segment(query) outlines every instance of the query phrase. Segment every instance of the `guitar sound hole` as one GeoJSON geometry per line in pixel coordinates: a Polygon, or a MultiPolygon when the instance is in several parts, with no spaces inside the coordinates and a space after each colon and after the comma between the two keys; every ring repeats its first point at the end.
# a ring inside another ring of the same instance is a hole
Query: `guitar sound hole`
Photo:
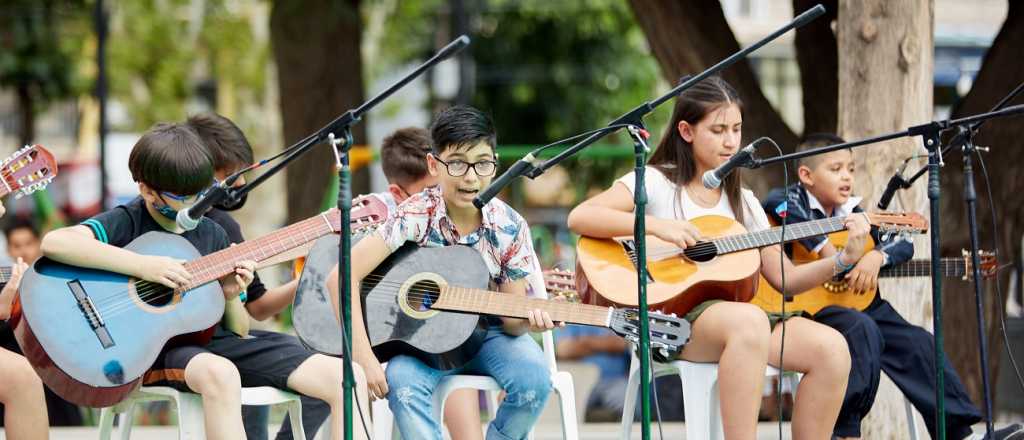
{"type": "Polygon", "coordinates": [[[436,282],[429,280],[421,280],[412,285],[407,295],[407,303],[412,310],[423,312],[431,310],[431,306],[436,302],[440,288],[436,282]]]}
{"type": "Polygon", "coordinates": [[[173,299],[173,289],[159,284],[145,282],[136,284],[136,293],[140,299],[148,305],[155,307],[160,307],[168,305],[173,299]]]}

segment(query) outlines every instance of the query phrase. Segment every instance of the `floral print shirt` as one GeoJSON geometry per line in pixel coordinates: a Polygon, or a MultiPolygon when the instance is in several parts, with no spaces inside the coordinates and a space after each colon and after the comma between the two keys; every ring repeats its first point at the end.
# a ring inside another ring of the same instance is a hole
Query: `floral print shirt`
{"type": "Polygon", "coordinates": [[[459,244],[472,247],[481,254],[489,270],[492,283],[503,284],[525,278],[535,271],[536,263],[528,226],[522,216],[508,205],[497,199],[492,199],[482,210],[482,224],[478,229],[465,236],[460,236],[447,212],[440,187],[434,186],[412,196],[402,202],[377,232],[387,245],[392,253],[409,241],[424,247],[441,247],[459,244]]]}

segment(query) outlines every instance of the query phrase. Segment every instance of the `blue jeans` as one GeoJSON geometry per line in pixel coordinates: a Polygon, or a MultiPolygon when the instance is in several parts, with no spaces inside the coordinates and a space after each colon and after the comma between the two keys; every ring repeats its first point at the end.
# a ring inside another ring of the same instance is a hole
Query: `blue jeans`
{"type": "Polygon", "coordinates": [[[463,367],[445,371],[433,369],[415,357],[402,355],[390,359],[385,370],[389,389],[388,400],[403,439],[442,439],[441,420],[434,420],[432,394],[439,383],[446,376],[460,374],[492,376],[507,394],[487,432],[486,439],[491,440],[514,440],[525,439],[542,411],[552,389],[549,370],[542,350],[528,335],[513,337],[504,333],[500,327],[495,326],[489,328],[481,348],[476,357],[463,367]]]}

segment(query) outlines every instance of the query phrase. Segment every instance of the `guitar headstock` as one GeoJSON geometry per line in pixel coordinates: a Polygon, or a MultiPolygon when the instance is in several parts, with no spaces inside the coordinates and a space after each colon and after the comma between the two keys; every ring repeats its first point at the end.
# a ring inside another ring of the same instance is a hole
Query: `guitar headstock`
{"type": "Polygon", "coordinates": [[[44,188],[52,181],[57,174],[57,164],[52,154],[40,145],[33,145],[22,148],[0,163],[0,169],[4,185],[0,189],[0,197],[16,191],[18,198],[44,188]]]}
{"type": "Polygon", "coordinates": [[[549,298],[561,297],[566,299],[567,301],[576,303],[580,301],[579,295],[576,289],[574,272],[560,269],[550,269],[543,272],[545,286],[548,292],[549,298]]]}
{"type": "MultiPolygon", "coordinates": [[[[690,337],[690,323],[682,318],[653,311],[648,311],[648,327],[650,335],[651,351],[653,358],[660,362],[667,362],[673,360],[689,341],[690,337]]],[[[639,322],[640,314],[638,309],[614,309],[609,327],[618,334],[628,340],[635,343],[639,342],[640,328],[639,322]]]]}
{"type": "MultiPolygon", "coordinates": [[[[384,201],[372,195],[364,195],[354,199],[352,203],[352,208],[350,212],[350,225],[353,234],[362,232],[372,228],[386,221],[389,214],[388,208],[384,201]]],[[[335,208],[324,213],[334,233],[340,233],[340,212],[335,208]]]]}
{"type": "MultiPolygon", "coordinates": [[[[995,254],[990,251],[979,250],[979,266],[981,274],[985,278],[990,278],[996,275],[999,269],[995,254]]],[[[970,252],[966,249],[962,249],[962,257],[964,260],[966,270],[964,274],[963,280],[968,281],[973,278],[973,264],[970,252]]]]}
{"type": "Polygon", "coordinates": [[[927,232],[929,227],[928,221],[921,215],[917,213],[865,213],[868,218],[870,224],[876,226],[884,233],[913,233],[922,234],[927,232]]]}

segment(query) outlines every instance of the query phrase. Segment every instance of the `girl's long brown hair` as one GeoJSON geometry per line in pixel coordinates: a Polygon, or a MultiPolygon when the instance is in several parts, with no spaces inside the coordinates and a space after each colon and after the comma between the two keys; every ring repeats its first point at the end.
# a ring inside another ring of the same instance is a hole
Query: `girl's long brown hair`
{"type": "MultiPolygon", "coordinates": [[[[679,121],[685,121],[694,126],[707,115],[723,106],[733,104],[738,107],[742,115],[743,105],[735,89],[719,76],[710,76],[678,95],[671,119],[657,149],[650,158],[648,164],[658,170],[667,178],[676,184],[676,207],[681,217],[682,213],[681,202],[681,193],[685,184],[698,178],[692,144],[684,139],[678,132],[679,121]]],[[[737,221],[743,223],[743,204],[741,192],[741,174],[737,168],[724,179],[724,191],[728,198],[737,221]]],[[[686,80],[685,76],[680,82],[686,80]]]]}

